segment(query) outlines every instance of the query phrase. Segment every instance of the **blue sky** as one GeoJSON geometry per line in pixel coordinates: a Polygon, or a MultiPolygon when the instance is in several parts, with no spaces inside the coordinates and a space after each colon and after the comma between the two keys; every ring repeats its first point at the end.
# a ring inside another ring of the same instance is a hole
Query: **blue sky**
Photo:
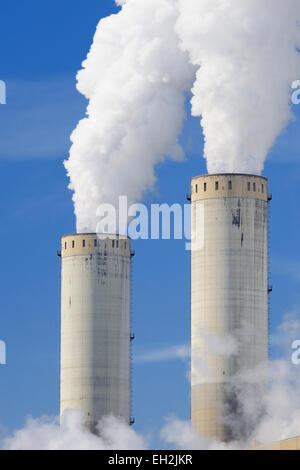
{"type": "MultiPolygon", "coordinates": [[[[75,231],[75,221],[68,183],[62,163],[68,154],[70,133],[85,111],[85,100],[75,90],[75,75],[91,44],[99,18],[118,11],[112,0],[90,0],[87,7],[83,1],[1,0],[2,23],[0,33],[1,54],[0,79],[7,82],[7,106],[0,105],[0,162],[1,260],[0,281],[1,297],[0,338],[7,343],[7,366],[0,366],[1,399],[0,404],[0,425],[9,429],[22,426],[26,416],[57,415],[59,408],[59,378],[60,262],[56,255],[61,235],[75,231]]],[[[136,335],[134,354],[143,354],[188,343],[190,334],[189,275],[189,254],[184,248],[184,241],[137,241],[134,246],[136,253],[133,268],[133,330],[136,335]]],[[[297,119],[285,130],[272,149],[263,174],[269,178],[273,201],[271,205],[271,273],[274,290],[271,299],[271,326],[274,333],[284,314],[290,312],[300,315],[300,256],[299,252],[300,214],[299,176],[300,106],[293,106],[297,119]]],[[[183,359],[175,359],[133,364],[133,414],[136,418],[136,431],[155,434],[168,415],[175,415],[182,419],[189,418],[189,385],[186,377],[188,365],[183,359]]],[[[145,198],[146,204],[184,202],[191,177],[205,172],[205,163],[202,157],[203,142],[198,119],[188,118],[181,139],[186,151],[186,160],[182,163],[166,162],[157,167],[158,180],[155,192],[145,198]]]]}

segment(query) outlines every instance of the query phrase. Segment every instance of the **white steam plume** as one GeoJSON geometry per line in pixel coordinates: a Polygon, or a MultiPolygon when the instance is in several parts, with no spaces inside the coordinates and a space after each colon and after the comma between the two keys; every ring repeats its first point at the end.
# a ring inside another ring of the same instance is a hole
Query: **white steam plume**
{"type": "Polygon", "coordinates": [[[292,83],[300,74],[300,54],[296,51],[300,44],[300,30],[299,25],[300,15],[299,0],[178,0],[180,13],[177,25],[177,31],[182,41],[182,49],[189,52],[191,63],[198,67],[197,76],[193,89],[192,111],[193,116],[200,116],[205,138],[205,156],[209,173],[227,172],[258,173],[262,171],[265,159],[276,138],[291,118],[290,97],[292,83]]]}
{"type": "Polygon", "coordinates": [[[238,378],[238,382],[233,381],[231,386],[239,402],[239,416],[226,415],[226,421],[231,427],[237,439],[227,444],[209,439],[197,435],[192,428],[191,423],[186,421],[181,421],[175,418],[168,419],[166,424],[161,431],[161,438],[172,447],[179,449],[220,450],[250,449],[254,442],[260,446],[267,446],[279,441],[298,436],[300,435],[300,411],[299,392],[300,386],[299,367],[292,366],[287,360],[278,360],[261,366],[238,378]],[[245,426],[254,429],[245,440],[245,426]],[[251,383],[255,388],[250,388],[251,383]]]}
{"type": "MultiPolygon", "coordinates": [[[[253,442],[262,445],[268,445],[282,440],[300,435],[300,414],[299,391],[300,386],[299,367],[293,366],[286,360],[279,360],[250,371],[240,380],[235,385],[234,380],[231,385],[237,394],[241,408],[245,425],[254,426],[251,435],[245,440],[243,433],[239,435],[241,424],[235,416],[227,416],[227,421],[236,432],[236,441],[227,444],[203,437],[196,434],[189,421],[181,421],[175,417],[166,419],[166,425],[161,429],[160,437],[166,444],[163,448],[211,450],[247,449],[253,446],[253,442]],[[255,395],[251,389],[250,384],[255,384],[255,395]]],[[[15,431],[12,435],[4,437],[0,443],[0,449],[15,450],[142,450],[152,447],[149,439],[137,434],[132,428],[120,420],[113,417],[105,417],[99,422],[100,437],[93,435],[83,427],[80,413],[70,410],[65,414],[63,424],[59,427],[58,421],[46,417],[36,420],[28,419],[25,428],[15,431]]]]}
{"type": "Polygon", "coordinates": [[[122,421],[114,417],[110,416],[106,417],[99,423],[98,427],[101,433],[101,437],[95,436],[85,429],[82,423],[82,418],[79,412],[72,410],[67,410],[64,415],[63,421],[60,427],[57,419],[52,419],[48,417],[43,417],[37,420],[28,418],[25,428],[15,431],[13,435],[9,436],[4,439],[0,448],[8,450],[112,450],[116,449],[125,450],[143,450],[147,448],[146,440],[136,434],[133,429],[122,421]]]}
{"type": "MultiPolygon", "coordinates": [[[[232,380],[230,386],[235,393],[239,403],[239,412],[238,416],[230,414],[226,415],[226,421],[233,430],[236,440],[227,444],[197,435],[188,421],[182,421],[176,418],[168,418],[160,434],[161,439],[167,444],[164,448],[194,449],[246,449],[252,447],[254,441],[263,445],[300,435],[300,406],[299,395],[300,385],[299,366],[292,365],[290,358],[264,364],[232,380]],[[252,429],[251,434],[245,439],[244,427],[252,429]]],[[[58,421],[46,417],[36,420],[28,419],[25,428],[16,431],[10,436],[3,428],[3,435],[0,440],[0,449],[17,450],[33,449],[38,450],[116,450],[135,450],[151,448],[151,443],[149,439],[136,433],[131,427],[120,420],[111,416],[103,418],[98,425],[101,437],[97,437],[86,430],[83,425],[81,416],[79,412],[69,410],[65,414],[61,428],[58,421]]]]}
{"type": "Polygon", "coordinates": [[[116,0],[116,4],[123,7],[118,13],[100,21],[90,52],[78,76],[78,89],[89,101],[86,118],[80,121],[71,138],[73,143],[69,159],[65,164],[70,180],[77,220],[77,232],[95,231],[97,224],[97,208],[104,203],[110,203],[117,207],[118,195],[127,195],[130,203],[139,201],[145,191],[153,188],[155,181],[155,165],[167,156],[179,160],[183,158],[183,152],[177,141],[184,119],[185,94],[193,85],[192,114],[200,117],[205,137],[204,153],[209,173],[224,172],[261,173],[266,157],[276,138],[292,117],[290,102],[291,84],[300,76],[300,55],[297,49],[300,45],[300,17],[299,0],[116,0]]]}
{"type": "Polygon", "coordinates": [[[101,20],[97,28],[93,44],[82,69],[78,74],[78,89],[89,101],[86,118],[80,121],[71,137],[72,143],[69,160],[64,163],[70,178],[70,188],[74,190],[74,201],[78,232],[95,231],[97,223],[96,215],[98,206],[103,203],[117,204],[119,195],[127,195],[129,204],[136,202],[141,198],[143,192],[152,188],[155,182],[154,166],[168,156],[176,160],[182,160],[184,153],[177,140],[181,130],[185,116],[185,92],[190,89],[194,78],[194,69],[189,63],[187,54],[179,49],[179,39],[173,28],[177,19],[177,10],[174,5],[174,0],[130,0],[116,2],[123,5],[122,10],[117,14],[101,20]]]}

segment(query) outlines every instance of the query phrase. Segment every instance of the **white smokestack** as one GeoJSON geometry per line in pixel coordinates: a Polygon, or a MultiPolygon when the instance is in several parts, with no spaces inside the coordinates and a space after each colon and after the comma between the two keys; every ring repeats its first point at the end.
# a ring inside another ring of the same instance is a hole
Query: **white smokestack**
{"type": "Polygon", "coordinates": [[[197,76],[193,89],[192,110],[193,116],[202,116],[201,122],[205,137],[205,156],[209,173],[261,173],[265,159],[276,138],[292,117],[289,103],[292,83],[300,74],[300,55],[295,47],[300,46],[300,32],[299,23],[300,15],[299,0],[178,0],[180,13],[176,28],[182,40],[182,48],[189,52],[191,63],[198,67],[197,76]]]}
{"type": "MultiPolygon", "coordinates": [[[[86,118],[80,121],[71,138],[73,143],[69,159],[65,164],[71,181],[70,188],[74,190],[75,213],[77,218],[77,232],[87,231],[94,232],[96,228],[96,214],[99,204],[107,202],[117,204],[119,195],[128,195],[129,204],[140,199],[144,191],[152,188],[155,182],[154,166],[167,156],[179,161],[185,155],[177,141],[185,116],[185,91],[190,89],[194,76],[194,69],[188,62],[188,55],[179,49],[179,39],[174,30],[177,14],[173,0],[129,0],[117,15],[113,15],[100,21],[90,52],[78,76],[78,90],[89,99],[86,118]]],[[[125,4],[122,0],[117,4],[125,4]]]]}

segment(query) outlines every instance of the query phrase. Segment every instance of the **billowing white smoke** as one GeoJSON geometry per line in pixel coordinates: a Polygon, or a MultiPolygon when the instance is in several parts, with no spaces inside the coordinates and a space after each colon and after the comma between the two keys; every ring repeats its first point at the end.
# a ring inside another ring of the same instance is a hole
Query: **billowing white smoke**
{"type": "Polygon", "coordinates": [[[144,191],[152,189],[155,182],[155,165],[167,156],[179,160],[184,156],[178,140],[185,115],[184,107],[185,93],[193,86],[192,115],[200,116],[205,138],[205,156],[209,173],[228,172],[261,173],[267,153],[291,116],[290,99],[291,85],[300,75],[300,59],[296,47],[300,45],[300,17],[299,0],[114,0],[123,8],[120,12],[100,21],[91,50],[78,75],[78,89],[89,101],[86,118],[80,121],[71,138],[72,143],[69,160],[65,162],[74,196],[77,231],[95,231],[97,223],[97,207],[108,202],[117,207],[118,195],[127,195],[130,203],[139,201],[144,191]]]}
{"type": "Polygon", "coordinates": [[[188,55],[179,49],[179,39],[174,30],[174,25],[177,19],[177,11],[174,7],[174,0],[129,0],[116,2],[124,5],[122,10],[117,14],[101,20],[98,26],[91,49],[81,71],[78,74],[78,90],[89,99],[86,118],[80,121],[71,138],[73,144],[70,151],[70,157],[65,165],[71,180],[70,188],[74,190],[74,201],[78,232],[95,231],[97,207],[103,203],[110,203],[117,207],[119,195],[127,195],[129,204],[136,202],[141,198],[143,192],[152,188],[155,182],[154,168],[156,164],[167,156],[180,161],[185,154],[177,141],[185,116],[185,92],[190,89],[194,78],[194,69],[188,62],[188,55]]]}
{"type": "Polygon", "coordinates": [[[198,67],[197,78],[193,88],[192,111],[193,116],[200,116],[205,138],[205,156],[209,173],[227,172],[258,173],[262,171],[265,159],[276,138],[291,118],[290,97],[292,83],[300,74],[300,55],[295,47],[300,45],[300,30],[299,25],[300,15],[299,0],[178,0],[180,13],[176,28],[181,39],[183,49],[189,52],[191,63],[198,67]]]}

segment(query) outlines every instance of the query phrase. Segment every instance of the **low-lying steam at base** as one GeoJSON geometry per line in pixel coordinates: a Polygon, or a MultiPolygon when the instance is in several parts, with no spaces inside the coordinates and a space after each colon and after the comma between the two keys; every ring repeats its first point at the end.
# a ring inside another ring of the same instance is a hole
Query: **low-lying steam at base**
{"type": "MultiPolygon", "coordinates": [[[[94,232],[97,224],[97,207],[106,202],[116,205],[119,195],[128,195],[129,205],[141,199],[144,192],[155,186],[155,165],[168,157],[179,161],[184,158],[184,152],[178,142],[185,117],[185,102],[187,94],[192,92],[192,115],[201,118],[205,142],[204,153],[209,173],[231,172],[261,174],[266,157],[275,140],[292,117],[290,103],[291,85],[300,74],[300,56],[297,50],[300,46],[300,16],[298,0],[201,0],[129,0],[115,2],[123,7],[118,14],[109,16],[99,22],[92,47],[78,75],[78,89],[88,100],[87,115],[78,125],[71,138],[72,142],[69,159],[65,163],[73,195],[78,232],[94,232]]],[[[201,133],[199,126],[199,149],[201,133]]]]}

